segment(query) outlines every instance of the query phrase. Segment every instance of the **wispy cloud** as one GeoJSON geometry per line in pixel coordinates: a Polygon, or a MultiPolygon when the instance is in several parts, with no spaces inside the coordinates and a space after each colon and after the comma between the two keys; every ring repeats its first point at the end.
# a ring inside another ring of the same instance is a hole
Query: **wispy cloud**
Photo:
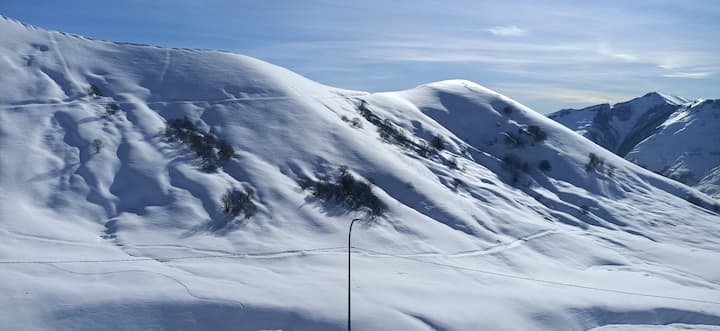
{"type": "Polygon", "coordinates": [[[671,59],[680,64],[690,63],[692,59],[697,63],[707,62],[707,58],[700,58],[704,54],[686,53],[667,51],[659,55],[641,48],[619,47],[612,47],[605,43],[597,43],[585,41],[548,42],[544,40],[521,42],[502,39],[438,34],[407,34],[385,36],[381,39],[320,41],[294,43],[279,43],[263,49],[255,49],[254,53],[269,54],[273,58],[298,57],[311,58],[320,52],[335,58],[340,58],[351,61],[379,63],[403,62],[452,63],[484,63],[494,65],[549,65],[566,67],[581,64],[594,64],[633,63],[650,65],[651,68],[661,68],[666,70],[685,71],[683,67],[666,67],[662,65],[671,59]]]}
{"type": "Polygon", "coordinates": [[[637,55],[630,54],[626,52],[619,51],[610,47],[609,45],[605,44],[601,44],[596,50],[597,53],[601,55],[606,56],[613,59],[617,59],[628,62],[634,62],[639,60],[637,55]]]}
{"type": "Polygon", "coordinates": [[[714,74],[714,72],[671,72],[673,73],[668,73],[663,75],[663,77],[674,78],[681,78],[698,79],[702,79],[710,76],[714,74]]]}
{"type": "MultiPolygon", "coordinates": [[[[324,24],[300,24],[297,29],[309,28],[307,40],[288,40],[262,45],[251,50],[251,54],[296,69],[312,65],[314,69],[301,72],[332,83],[343,77],[370,77],[378,71],[392,75],[378,79],[367,79],[367,84],[354,83],[343,86],[349,88],[360,86],[377,91],[387,87],[401,89],[424,82],[452,78],[467,78],[492,87],[504,84],[516,84],[500,91],[511,97],[537,101],[530,105],[551,110],[561,107],[623,101],[653,90],[664,90],[692,98],[717,96],[720,76],[720,48],[707,28],[687,13],[678,13],[651,6],[642,10],[619,1],[611,4],[539,6],[530,1],[522,1],[488,5],[470,5],[445,11],[439,18],[430,6],[403,8],[417,15],[398,18],[388,14],[388,20],[373,18],[372,23],[341,30],[336,25],[329,29],[324,24]],[[681,28],[668,28],[666,24],[669,18],[687,23],[681,28]],[[321,66],[346,67],[351,71],[342,73],[323,70],[321,66]],[[430,17],[434,18],[433,24],[427,24],[430,17]],[[507,17],[513,17],[517,21],[507,21],[507,17]]],[[[346,26],[346,12],[353,20],[358,11],[344,9],[336,19],[340,27],[346,26]]],[[[693,15],[711,16],[698,9],[693,15]]]]}
{"type": "Polygon", "coordinates": [[[487,31],[493,35],[497,36],[510,37],[525,36],[527,33],[527,31],[518,27],[519,26],[512,25],[508,26],[495,26],[487,29],[487,31]]]}
{"type": "Polygon", "coordinates": [[[630,99],[633,96],[621,93],[617,93],[595,90],[578,89],[559,86],[540,86],[528,84],[506,84],[498,86],[498,90],[521,99],[549,100],[553,100],[559,103],[573,103],[583,105],[588,104],[613,103],[630,99]]]}

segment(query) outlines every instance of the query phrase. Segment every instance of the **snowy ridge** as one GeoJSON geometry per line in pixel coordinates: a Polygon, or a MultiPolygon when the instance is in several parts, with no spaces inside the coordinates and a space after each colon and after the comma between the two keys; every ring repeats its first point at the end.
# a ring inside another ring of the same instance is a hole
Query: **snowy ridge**
{"type": "Polygon", "coordinates": [[[720,197],[720,182],[715,171],[720,164],[720,148],[716,142],[720,140],[720,103],[716,100],[698,100],[692,101],[679,97],[668,96],[653,91],[642,97],[612,106],[606,105],[599,105],[577,110],[561,110],[548,116],[553,119],[614,152],[643,167],[696,188],[714,197],[720,197]]]}
{"type": "Polygon", "coordinates": [[[720,325],[720,271],[713,264],[720,259],[720,217],[713,211],[714,201],[696,190],[635,165],[511,99],[472,82],[460,80],[432,83],[404,91],[372,94],[323,86],[282,68],[249,57],[225,52],[165,48],[105,42],[37,29],[6,19],[0,20],[0,201],[0,307],[0,324],[10,329],[145,329],[340,330],[345,328],[345,249],[349,219],[364,218],[353,231],[353,327],[358,330],[582,330],[618,324],[720,325]],[[355,179],[373,181],[372,191],[388,208],[380,217],[311,196],[301,183],[336,178],[342,165],[355,179]],[[183,144],[165,135],[166,122],[185,117],[199,130],[231,144],[236,154],[216,171],[203,171],[202,161],[183,144]],[[250,192],[257,211],[250,218],[232,217],[222,212],[222,194],[232,189],[250,192]]]}

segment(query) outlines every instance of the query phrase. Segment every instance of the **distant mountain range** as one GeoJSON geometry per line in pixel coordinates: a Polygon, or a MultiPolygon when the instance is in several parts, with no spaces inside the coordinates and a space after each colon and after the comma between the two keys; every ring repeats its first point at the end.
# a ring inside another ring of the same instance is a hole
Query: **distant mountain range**
{"type": "Polygon", "coordinates": [[[716,198],[720,198],[720,100],[689,100],[681,97],[671,96],[656,92],[652,92],[640,97],[614,105],[602,104],[580,109],[563,109],[547,116],[562,124],[620,156],[643,167],[696,188],[716,198]]]}

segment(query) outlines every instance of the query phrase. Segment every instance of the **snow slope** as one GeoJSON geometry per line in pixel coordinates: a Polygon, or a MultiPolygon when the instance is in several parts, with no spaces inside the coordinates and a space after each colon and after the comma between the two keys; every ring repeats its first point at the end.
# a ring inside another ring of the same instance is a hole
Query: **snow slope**
{"type": "Polygon", "coordinates": [[[605,104],[577,110],[571,109],[561,110],[548,116],[553,119],[625,158],[648,169],[692,186],[716,198],[720,197],[720,143],[720,100],[699,100],[691,102],[683,98],[667,96],[656,92],[638,98],[612,106],[605,104]]]}
{"type": "Polygon", "coordinates": [[[371,94],[327,87],[268,63],[227,52],[163,48],[101,41],[39,29],[3,17],[0,24],[0,325],[11,330],[199,330],[343,330],[346,322],[346,246],[348,221],[356,216],[363,220],[353,230],[353,328],[359,330],[580,330],[617,325],[689,325],[701,329],[720,324],[720,251],[720,217],[712,209],[713,200],[695,190],[632,164],[517,102],[471,82],[459,80],[428,84],[406,91],[371,94]],[[374,181],[373,192],[388,206],[384,215],[374,217],[310,195],[299,182],[334,177],[343,164],[353,176],[374,181]],[[216,172],[203,171],[199,159],[182,144],[165,136],[165,122],[184,117],[233,146],[236,155],[216,172]],[[250,191],[258,212],[250,218],[233,218],[221,212],[221,195],[232,188],[250,191]],[[443,136],[439,152],[425,146],[437,136],[443,136]],[[586,170],[590,152],[603,161],[586,170]],[[120,108],[114,115],[107,110],[113,103],[120,108]],[[102,96],[87,94],[94,85],[102,96]]]}

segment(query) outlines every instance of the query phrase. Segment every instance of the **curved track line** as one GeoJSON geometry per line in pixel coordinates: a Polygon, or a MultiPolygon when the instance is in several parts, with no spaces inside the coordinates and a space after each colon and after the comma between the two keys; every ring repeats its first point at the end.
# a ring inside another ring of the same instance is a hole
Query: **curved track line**
{"type": "Polygon", "coordinates": [[[202,296],[194,293],[189,286],[177,278],[160,272],[138,269],[133,269],[112,271],[91,273],[74,271],[63,268],[47,262],[46,265],[68,273],[85,276],[106,275],[128,273],[148,273],[160,276],[171,280],[183,288],[188,295],[196,299],[200,300],[218,302],[227,302],[237,304],[244,309],[245,305],[240,301],[229,299],[208,297],[202,296]]]}

